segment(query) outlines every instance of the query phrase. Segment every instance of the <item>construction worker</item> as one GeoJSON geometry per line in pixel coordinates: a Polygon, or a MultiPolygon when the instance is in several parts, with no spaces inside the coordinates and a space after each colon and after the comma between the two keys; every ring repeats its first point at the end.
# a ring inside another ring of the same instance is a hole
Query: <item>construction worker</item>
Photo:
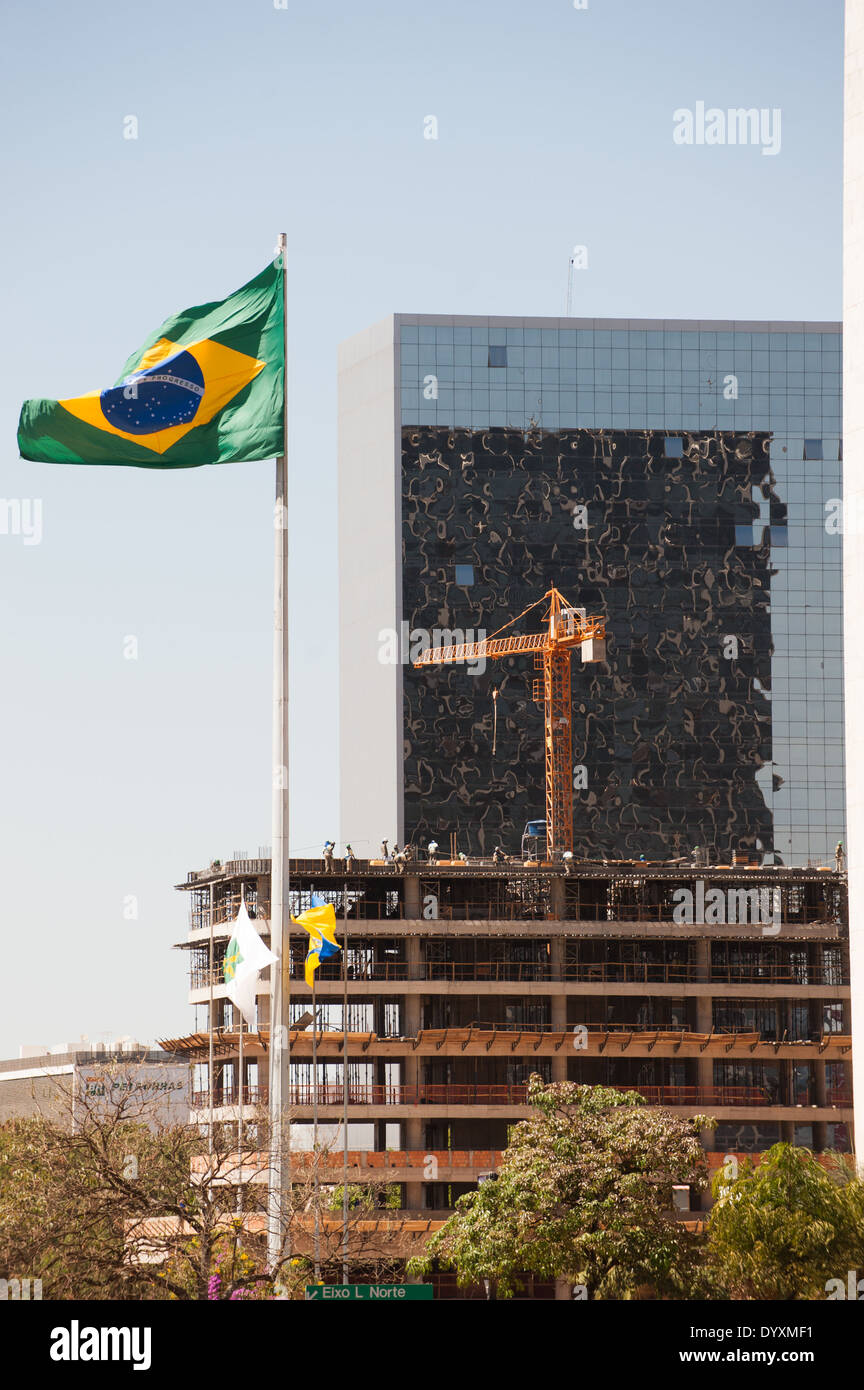
{"type": "Polygon", "coordinates": [[[494,848],[492,858],[495,865],[506,861],[507,857],[502,847],[499,845],[494,848]]]}
{"type": "Polygon", "coordinates": [[[380,857],[387,863],[390,859],[390,854],[387,840],[383,839],[381,843],[380,857]]]}
{"type": "Polygon", "coordinates": [[[406,861],[407,863],[407,849],[399,850],[398,845],[394,844],[393,855],[393,862],[400,873],[404,872],[406,861]]]}
{"type": "Polygon", "coordinates": [[[356,862],[354,853],[350,843],[346,844],[345,863],[346,871],[353,872],[356,862]]]}
{"type": "Polygon", "coordinates": [[[428,858],[430,864],[437,864],[438,843],[434,839],[429,841],[427,848],[428,858]]]}
{"type": "Polygon", "coordinates": [[[328,873],[333,872],[333,862],[335,845],[332,840],[326,840],[323,848],[322,855],[324,863],[324,871],[328,873]]]}
{"type": "Polygon", "coordinates": [[[843,872],[845,864],[845,854],[842,842],[838,841],[835,851],[835,868],[838,873],[843,872]]]}
{"type": "Polygon", "coordinates": [[[571,872],[573,856],[573,851],[565,850],[562,855],[565,868],[565,875],[569,876],[571,872]]]}

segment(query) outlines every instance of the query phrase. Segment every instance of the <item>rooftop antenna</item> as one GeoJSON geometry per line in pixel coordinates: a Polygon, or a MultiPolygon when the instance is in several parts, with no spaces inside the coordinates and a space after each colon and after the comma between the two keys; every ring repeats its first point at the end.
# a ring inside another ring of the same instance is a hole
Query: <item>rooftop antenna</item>
{"type": "Polygon", "coordinates": [[[575,256],[575,251],[568,259],[565,311],[565,317],[572,317],[573,285],[573,280],[575,256]]]}
{"type": "Polygon", "coordinates": [[[572,317],[573,302],[574,270],[585,270],[588,264],[587,255],[587,248],[583,245],[575,245],[568,261],[567,284],[565,308],[565,317],[572,317]]]}

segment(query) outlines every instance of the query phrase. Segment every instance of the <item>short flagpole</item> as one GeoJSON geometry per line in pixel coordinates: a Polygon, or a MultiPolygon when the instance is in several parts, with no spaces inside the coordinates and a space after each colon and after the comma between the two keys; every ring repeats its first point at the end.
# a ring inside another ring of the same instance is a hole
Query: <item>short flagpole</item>
{"type": "Polygon", "coordinates": [[[313,973],[312,996],[313,1031],[312,1038],[313,1155],[314,1171],[313,1201],[314,1237],[314,1278],[317,1283],[320,1279],[320,1221],[319,1206],[320,1194],[319,1161],[318,1090],[317,1045],[317,1031],[318,1025],[316,995],[316,973],[313,973]]]}
{"type": "Polygon", "coordinates": [[[268,1266],[273,1273],[288,1250],[291,1197],[290,1057],[290,890],[288,766],[289,762],[288,517],[287,439],[288,435],[287,389],[287,236],[281,232],[278,242],[282,273],[283,333],[283,452],[276,462],[276,490],[274,514],[274,652],[273,687],[273,764],[271,882],[271,950],[280,958],[271,965],[269,1102],[270,1144],[268,1199],[268,1266]]]}
{"type": "Polygon", "coordinates": [[[243,1154],[244,1132],[244,1029],[245,1019],[240,1012],[239,1023],[239,1057],[238,1061],[239,1079],[237,1132],[238,1146],[238,1178],[236,1200],[237,1211],[242,1217],[243,1207],[243,1154]]]}

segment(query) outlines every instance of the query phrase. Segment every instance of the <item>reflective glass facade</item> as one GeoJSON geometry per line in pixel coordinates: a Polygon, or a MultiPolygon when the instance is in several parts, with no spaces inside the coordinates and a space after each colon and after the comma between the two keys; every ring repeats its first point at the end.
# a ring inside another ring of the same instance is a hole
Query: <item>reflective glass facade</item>
{"type": "MultiPolygon", "coordinates": [[[[606,615],[611,632],[608,665],[573,669],[577,849],[588,856],[661,858],[700,842],[721,858],[737,848],[785,864],[828,863],[844,834],[841,551],[840,330],[832,324],[638,324],[553,320],[397,318],[395,322],[402,492],[402,617],[414,628],[495,629],[555,582],[573,602],[606,615]]],[[[481,674],[402,670],[406,834],[419,841],[456,829],[464,849],[515,848],[524,821],[543,812],[541,722],[531,698],[531,671],[524,657],[481,674]],[[498,687],[497,728],[493,729],[492,687],[498,687]]]]}

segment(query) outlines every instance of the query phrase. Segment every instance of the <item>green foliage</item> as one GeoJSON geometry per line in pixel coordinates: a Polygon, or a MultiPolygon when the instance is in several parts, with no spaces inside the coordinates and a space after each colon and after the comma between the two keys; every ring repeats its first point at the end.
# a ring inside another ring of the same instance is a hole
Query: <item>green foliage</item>
{"type": "MultiPolygon", "coordinates": [[[[349,1213],[366,1212],[372,1217],[383,1208],[387,1210],[400,1210],[402,1197],[400,1185],[396,1184],[388,1184],[377,1191],[368,1185],[348,1184],[348,1203],[349,1213]]],[[[343,1185],[329,1189],[327,1204],[328,1209],[333,1212],[341,1212],[343,1208],[343,1185]]]]}
{"type": "Polygon", "coordinates": [[[538,1076],[531,1076],[528,1096],[538,1115],[515,1126],[496,1180],[461,1198],[452,1217],[429,1242],[424,1256],[408,1265],[413,1273],[428,1273],[434,1261],[456,1270],[461,1285],[493,1281],[499,1297],[511,1297],[519,1286],[519,1275],[530,1273],[542,1279],[563,1278],[586,1287],[592,1298],[699,1297],[704,1289],[698,1261],[698,1242],[672,1214],[672,1185],[688,1184],[696,1191],[707,1185],[707,1172],[698,1129],[712,1123],[702,1117],[690,1121],[646,1107],[639,1094],[565,1083],[545,1085],[538,1076]]]}
{"type": "MultiPolygon", "coordinates": [[[[41,1116],[0,1124],[0,1278],[42,1278],[45,1299],[176,1300],[302,1299],[304,1283],[309,1281],[316,1210],[321,1218],[318,1232],[322,1273],[341,1279],[343,1232],[328,1206],[334,1194],[308,1164],[296,1167],[289,1190],[280,1194],[283,1224],[281,1250],[271,1271],[267,1259],[268,1184],[248,1177],[249,1156],[237,1153],[233,1134],[216,1134],[212,1151],[196,1126],[162,1122],[152,1101],[129,1087],[119,1087],[106,1098],[66,1093],[58,1120],[41,1116]]],[[[393,1261],[385,1212],[400,1205],[400,1186],[383,1182],[352,1186],[348,1218],[351,1267],[369,1271],[369,1282],[391,1282],[393,1261]]],[[[334,1205],[341,1211],[341,1189],[337,1189],[334,1205]]]]}
{"type": "Polygon", "coordinates": [[[133,1269],[128,1259],[127,1236],[130,1221],[158,1213],[194,1213],[201,1200],[200,1188],[190,1180],[190,1160],[202,1145],[197,1133],[182,1127],[156,1134],[140,1121],[119,1118],[96,1124],[86,1115],[77,1132],[42,1116],[8,1121],[0,1127],[0,1274],[40,1276],[45,1298],[86,1300],[160,1296],[153,1286],[154,1271],[133,1269]]]}
{"type": "Polygon", "coordinates": [[[808,1150],[782,1143],[766,1151],[758,1167],[747,1161],[737,1179],[729,1183],[721,1172],[714,1180],[715,1201],[708,1228],[708,1266],[722,1295],[737,1299],[801,1300],[825,1299],[827,1280],[837,1278],[845,1282],[848,1270],[864,1268],[864,1184],[855,1176],[852,1167],[839,1159],[827,1167],[808,1150]]]}

